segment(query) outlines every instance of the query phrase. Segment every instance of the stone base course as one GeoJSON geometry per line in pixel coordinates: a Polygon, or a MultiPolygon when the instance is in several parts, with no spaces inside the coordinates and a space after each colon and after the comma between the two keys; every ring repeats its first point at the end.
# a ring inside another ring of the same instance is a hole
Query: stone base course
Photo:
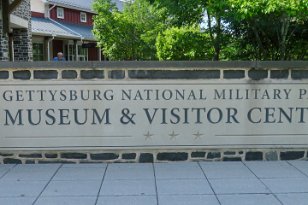
{"type": "Polygon", "coordinates": [[[234,149],[227,150],[206,149],[202,149],[198,150],[181,150],[163,151],[153,150],[141,151],[137,150],[97,151],[52,151],[54,152],[46,151],[37,152],[21,151],[16,152],[10,151],[4,151],[0,152],[0,164],[29,164],[52,163],[97,163],[102,162],[107,163],[118,162],[145,163],[179,161],[266,161],[289,160],[308,160],[307,153],[308,149],[300,149],[296,150],[292,149],[234,149]]]}
{"type": "Polygon", "coordinates": [[[141,80],[146,79],[163,79],[167,80],[174,79],[231,79],[243,79],[255,81],[273,79],[287,79],[300,80],[308,78],[308,66],[306,61],[287,61],[277,62],[263,61],[265,62],[253,61],[211,62],[200,61],[184,62],[179,61],[161,62],[154,61],[152,62],[111,62],[106,62],[31,62],[0,62],[0,80],[52,80],[56,79],[60,80],[64,79],[79,80],[106,80],[113,79],[118,80],[137,79],[141,80]]]}

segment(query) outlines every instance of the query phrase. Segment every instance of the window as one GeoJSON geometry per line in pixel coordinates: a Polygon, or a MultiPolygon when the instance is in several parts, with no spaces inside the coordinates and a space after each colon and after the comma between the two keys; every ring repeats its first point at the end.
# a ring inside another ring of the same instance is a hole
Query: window
{"type": "Polygon", "coordinates": [[[86,23],[87,21],[87,14],[84,12],[80,12],[80,21],[86,23]]]}
{"type": "Polygon", "coordinates": [[[33,61],[43,61],[44,59],[44,47],[43,43],[33,43],[33,61]]]}
{"type": "Polygon", "coordinates": [[[88,49],[86,48],[82,48],[82,46],[80,45],[78,45],[78,60],[81,61],[88,61],[88,49]]]}
{"type": "Polygon", "coordinates": [[[66,54],[67,58],[67,61],[73,61],[77,60],[75,58],[75,45],[72,43],[68,43],[67,48],[66,54]]]}
{"type": "Polygon", "coordinates": [[[57,18],[62,19],[64,19],[64,9],[59,7],[57,7],[57,18]]]}

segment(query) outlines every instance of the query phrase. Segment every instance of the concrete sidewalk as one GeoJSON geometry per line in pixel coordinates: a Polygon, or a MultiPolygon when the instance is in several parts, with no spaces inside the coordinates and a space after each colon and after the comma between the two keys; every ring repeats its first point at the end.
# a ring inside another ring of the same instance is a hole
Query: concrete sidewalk
{"type": "Polygon", "coordinates": [[[265,162],[254,161],[256,162],[207,162],[138,164],[34,164],[24,165],[0,165],[0,205],[7,205],[134,205],[225,205],[248,205],[252,204],[261,205],[308,205],[308,161],[287,161],[265,162]]]}

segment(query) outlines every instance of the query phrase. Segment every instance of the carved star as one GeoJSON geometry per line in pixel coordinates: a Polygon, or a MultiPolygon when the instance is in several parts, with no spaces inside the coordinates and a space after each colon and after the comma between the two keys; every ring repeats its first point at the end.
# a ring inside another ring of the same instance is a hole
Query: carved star
{"type": "Polygon", "coordinates": [[[145,140],[152,139],[152,136],[154,136],[154,134],[152,134],[148,131],[145,135],[144,133],[145,138],[146,136],[145,140]]]}
{"type": "Polygon", "coordinates": [[[198,131],[197,133],[193,134],[195,136],[194,140],[201,139],[201,136],[205,135],[203,134],[198,131]]]}
{"type": "Polygon", "coordinates": [[[170,134],[169,135],[171,140],[174,139],[176,139],[177,136],[179,136],[179,134],[176,134],[174,131],[170,134]]]}

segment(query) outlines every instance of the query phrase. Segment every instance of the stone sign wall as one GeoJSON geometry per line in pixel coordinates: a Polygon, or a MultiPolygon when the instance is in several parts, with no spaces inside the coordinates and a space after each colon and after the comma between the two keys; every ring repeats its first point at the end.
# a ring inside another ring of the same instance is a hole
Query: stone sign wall
{"type": "Polygon", "coordinates": [[[308,146],[308,71],[306,62],[223,62],[219,63],[207,62],[107,62],[103,63],[57,63],[1,64],[0,76],[0,163],[19,162],[26,163],[53,162],[125,161],[136,162],[198,160],[269,160],[306,158],[308,146]]]}

